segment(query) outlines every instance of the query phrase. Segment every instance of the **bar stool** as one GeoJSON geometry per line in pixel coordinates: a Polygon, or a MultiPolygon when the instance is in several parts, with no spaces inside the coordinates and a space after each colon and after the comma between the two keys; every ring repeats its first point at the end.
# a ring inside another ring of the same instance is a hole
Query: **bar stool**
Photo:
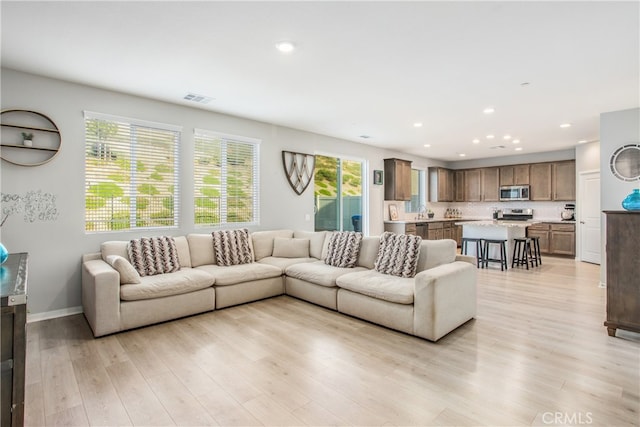
{"type": "Polygon", "coordinates": [[[481,268],[481,265],[483,261],[484,254],[482,245],[484,240],[480,238],[467,238],[463,237],[461,245],[461,253],[467,256],[467,243],[475,243],[476,247],[477,268],[481,268]]]}
{"type": "MultiPolygon", "coordinates": [[[[533,268],[535,259],[532,253],[531,242],[530,238],[514,238],[514,247],[512,259],[512,268],[517,265],[522,266],[522,265],[526,266],[527,270],[529,269],[529,262],[533,268]]],[[[536,265],[537,267],[537,260],[536,265]]]]}
{"type": "Polygon", "coordinates": [[[484,239],[483,262],[483,268],[488,268],[488,262],[499,262],[501,266],[501,272],[508,269],[507,259],[506,244],[507,240],[502,240],[484,239]],[[491,244],[500,245],[500,258],[489,258],[489,249],[491,244]]]}
{"type": "Polygon", "coordinates": [[[542,264],[540,247],[539,236],[530,236],[529,238],[531,241],[531,247],[533,251],[533,257],[535,261],[537,266],[542,264]]]}

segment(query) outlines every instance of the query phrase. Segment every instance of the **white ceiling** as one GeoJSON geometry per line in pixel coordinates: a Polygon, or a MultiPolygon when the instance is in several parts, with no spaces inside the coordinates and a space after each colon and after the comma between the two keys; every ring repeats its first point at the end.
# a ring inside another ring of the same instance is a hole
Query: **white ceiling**
{"type": "Polygon", "coordinates": [[[165,2],[1,2],[2,66],[28,72],[263,121],[442,160],[470,159],[565,149],[576,146],[578,140],[599,140],[599,113],[639,107],[640,2],[165,2]],[[296,52],[284,56],[273,47],[280,40],[292,40],[297,46],[296,52]],[[215,98],[205,106],[182,99],[189,92],[215,98]],[[522,152],[514,152],[515,145],[503,139],[505,133],[521,140],[522,152]],[[497,110],[491,116],[482,112],[489,105],[497,110]],[[566,130],[558,126],[566,121],[573,125],[566,130]],[[486,140],[487,133],[496,135],[493,141],[486,140]],[[504,144],[504,149],[489,148],[504,144]]]}

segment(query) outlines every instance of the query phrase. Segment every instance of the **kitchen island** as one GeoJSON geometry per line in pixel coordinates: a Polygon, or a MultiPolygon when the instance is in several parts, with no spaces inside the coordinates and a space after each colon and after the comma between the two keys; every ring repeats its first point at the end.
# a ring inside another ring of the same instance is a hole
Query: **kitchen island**
{"type": "MultiPolygon", "coordinates": [[[[506,240],[507,266],[511,267],[513,247],[515,238],[522,238],[526,237],[526,228],[539,222],[531,220],[525,221],[500,221],[495,220],[491,221],[484,221],[462,222],[455,224],[462,226],[462,238],[474,238],[498,240],[506,240]]],[[[489,258],[500,258],[499,247],[493,244],[490,249],[489,258]]],[[[468,245],[467,254],[476,256],[476,245],[468,245]]]]}

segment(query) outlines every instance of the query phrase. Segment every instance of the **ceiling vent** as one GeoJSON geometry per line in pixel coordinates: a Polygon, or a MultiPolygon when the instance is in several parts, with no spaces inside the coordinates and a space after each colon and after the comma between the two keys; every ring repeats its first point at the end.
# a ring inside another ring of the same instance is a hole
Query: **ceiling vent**
{"type": "Polygon", "coordinates": [[[204,104],[208,104],[211,100],[212,102],[213,98],[205,96],[192,93],[188,93],[188,94],[184,96],[184,99],[190,101],[199,103],[204,104]]]}
{"type": "Polygon", "coordinates": [[[489,147],[491,149],[503,149],[507,148],[503,145],[498,145],[489,147]]]}

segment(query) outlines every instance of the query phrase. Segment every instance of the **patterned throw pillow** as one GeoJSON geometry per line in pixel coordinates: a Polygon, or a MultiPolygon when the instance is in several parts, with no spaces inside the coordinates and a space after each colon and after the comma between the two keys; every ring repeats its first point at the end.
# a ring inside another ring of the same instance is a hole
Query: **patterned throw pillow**
{"type": "Polygon", "coordinates": [[[374,269],[378,272],[405,278],[411,278],[415,276],[417,268],[421,242],[421,237],[417,236],[384,232],[380,238],[380,244],[378,254],[374,264],[374,269]]]}
{"type": "Polygon", "coordinates": [[[324,260],[325,264],[337,267],[350,268],[355,267],[358,257],[363,234],[360,232],[344,231],[346,232],[334,232],[331,236],[328,244],[328,248],[326,256],[324,260]]]}
{"type": "Polygon", "coordinates": [[[129,258],[133,266],[142,277],[179,271],[180,267],[177,248],[173,237],[162,236],[158,237],[134,239],[129,242],[128,249],[129,258]]]}
{"type": "Polygon", "coordinates": [[[251,249],[249,233],[248,229],[238,229],[236,230],[219,230],[212,233],[214,241],[214,250],[216,257],[217,264],[221,266],[230,266],[251,263],[253,262],[253,254],[251,249]]]}

